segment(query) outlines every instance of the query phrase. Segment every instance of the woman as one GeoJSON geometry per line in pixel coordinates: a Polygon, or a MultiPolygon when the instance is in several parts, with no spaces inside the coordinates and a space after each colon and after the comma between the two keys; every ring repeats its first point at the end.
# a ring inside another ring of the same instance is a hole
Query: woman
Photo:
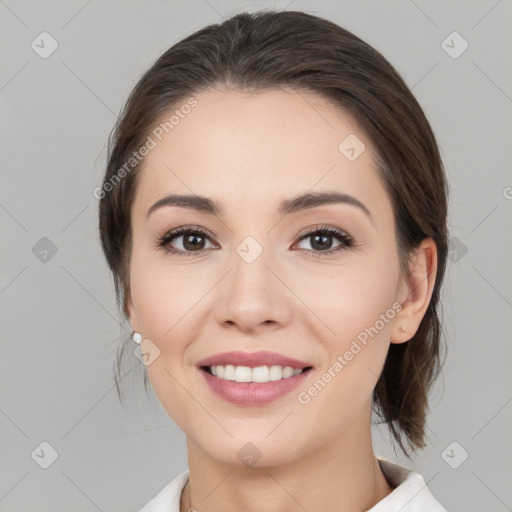
{"type": "Polygon", "coordinates": [[[380,415],[405,454],[424,447],[428,392],[439,371],[441,328],[437,309],[447,256],[447,186],[436,141],[424,113],[398,73],[374,48],[330,21],[301,12],[244,13],[190,35],[165,52],[135,86],[111,136],[99,211],[101,243],[114,278],[118,302],[133,329],[130,353],[137,345],[145,374],[166,411],[186,435],[189,466],[144,507],[142,511],[334,511],[444,511],[419,474],[374,456],[371,435],[371,411],[380,415]]]}

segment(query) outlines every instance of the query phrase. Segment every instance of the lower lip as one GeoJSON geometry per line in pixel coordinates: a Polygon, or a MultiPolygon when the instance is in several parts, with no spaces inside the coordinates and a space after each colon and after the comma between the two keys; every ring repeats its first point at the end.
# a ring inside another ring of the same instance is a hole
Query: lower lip
{"type": "Polygon", "coordinates": [[[210,387],[218,396],[230,402],[238,405],[257,406],[269,403],[285,395],[300,385],[310,372],[311,369],[295,376],[275,381],[270,381],[265,383],[239,382],[218,378],[199,368],[199,370],[210,387]]]}

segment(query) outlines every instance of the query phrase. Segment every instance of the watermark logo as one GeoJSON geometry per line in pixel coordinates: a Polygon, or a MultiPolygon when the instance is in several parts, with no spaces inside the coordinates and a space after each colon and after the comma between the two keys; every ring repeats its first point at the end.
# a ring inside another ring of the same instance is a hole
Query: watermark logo
{"type": "Polygon", "coordinates": [[[31,48],[43,59],[47,59],[57,50],[59,45],[57,41],[48,32],[44,31],[33,40],[31,44],[31,48]]]}
{"type": "Polygon", "coordinates": [[[43,441],[32,451],[31,456],[34,461],[43,469],[47,469],[56,461],[58,457],[58,453],[55,449],[49,442],[43,441]]]}
{"type": "Polygon", "coordinates": [[[239,256],[247,263],[251,264],[261,255],[263,251],[263,247],[252,236],[248,236],[237,246],[236,251],[239,256]]]}
{"type": "Polygon", "coordinates": [[[449,249],[448,256],[449,260],[455,263],[459,262],[466,254],[468,251],[467,247],[461,240],[456,237],[451,237],[449,241],[449,249]]]}
{"type": "Polygon", "coordinates": [[[453,441],[441,452],[441,457],[452,469],[456,469],[462,465],[469,457],[469,453],[457,442],[453,441]]]}
{"type": "Polygon", "coordinates": [[[57,246],[47,237],[42,237],[32,248],[32,252],[42,263],[46,263],[54,257],[58,250],[57,246]]]}
{"type": "Polygon", "coordinates": [[[137,359],[146,367],[151,365],[160,355],[160,350],[156,344],[149,339],[144,339],[134,350],[134,354],[137,359]]]}
{"type": "Polygon", "coordinates": [[[326,386],[330,382],[347,366],[362,349],[368,345],[368,337],[373,339],[396,315],[402,308],[401,303],[394,303],[391,308],[388,308],[385,313],[381,313],[378,320],[376,320],[372,326],[367,327],[357,335],[357,339],[353,339],[349,348],[342,354],[338,355],[336,359],[322,375],[315,382],[315,383],[306,390],[300,392],[297,396],[297,400],[303,405],[309,404],[313,398],[317,396],[326,386]]]}
{"type": "Polygon", "coordinates": [[[237,458],[247,467],[252,467],[262,458],[262,454],[260,450],[251,442],[247,442],[237,453],[237,458]]]}
{"type": "Polygon", "coordinates": [[[338,149],[350,162],[354,161],[365,151],[366,147],[364,143],[354,134],[350,134],[339,144],[338,149]]]}
{"type": "Polygon", "coordinates": [[[441,48],[453,59],[457,59],[468,49],[469,45],[467,41],[463,38],[461,34],[456,31],[454,31],[447,36],[441,43],[441,48]]]}
{"type": "Polygon", "coordinates": [[[102,187],[97,187],[93,190],[93,194],[96,199],[102,199],[107,193],[112,191],[122,180],[127,175],[142,162],[145,157],[163,140],[165,134],[170,133],[191,111],[193,107],[197,106],[197,100],[192,97],[171,115],[168,120],[162,122],[154,129],[137,151],[133,151],[125,163],[118,169],[116,173],[103,183],[102,187]]]}

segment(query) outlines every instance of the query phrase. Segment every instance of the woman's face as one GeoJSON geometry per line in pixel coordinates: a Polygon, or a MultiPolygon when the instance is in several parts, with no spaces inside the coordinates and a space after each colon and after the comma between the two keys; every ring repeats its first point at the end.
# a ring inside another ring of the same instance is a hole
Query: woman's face
{"type": "Polygon", "coordinates": [[[132,328],[151,341],[147,369],[151,384],[166,411],[194,445],[206,455],[220,462],[242,466],[246,456],[260,458],[259,467],[295,460],[332,442],[354,443],[369,432],[372,393],[385,360],[400,303],[407,297],[407,288],[399,270],[392,205],[374,166],[370,141],[350,117],[318,95],[281,89],[251,94],[212,90],[195,95],[197,104],[170,129],[157,131],[141,172],[131,216],[133,240],[130,268],[131,289],[128,304],[132,328]],[[233,381],[208,374],[197,364],[212,356],[232,351],[248,354],[266,351],[303,362],[294,368],[313,367],[299,375],[265,383],[241,382],[237,380],[280,378],[279,369],[254,371],[246,367],[288,366],[278,358],[246,361],[228,356],[225,363],[245,368],[224,370],[233,381]],[[204,198],[201,209],[168,203],[147,212],[156,202],[173,194],[204,198]],[[299,195],[339,193],[351,198],[348,202],[294,201],[299,195]],[[165,239],[165,248],[156,245],[169,231],[184,227],[190,231],[165,239]],[[207,212],[210,201],[219,205],[219,211],[207,212]],[[325,232],[320,229],[339,230],[341,234],[325,232]],[[199,228],[205,233],[189,232],[199,228]]]}

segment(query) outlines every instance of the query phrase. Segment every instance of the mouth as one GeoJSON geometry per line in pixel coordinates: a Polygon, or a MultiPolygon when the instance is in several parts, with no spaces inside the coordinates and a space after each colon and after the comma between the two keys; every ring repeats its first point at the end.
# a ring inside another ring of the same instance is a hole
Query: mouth
{"type": "Polygon", "coordinates": [[[252,383],[265,383],[278,381],[291,378],[309,371],[314,367],[308,366],[301,368],[294,368],[290,366],[273,365],[269,366],[265,365],[261,366],[253,367],[238,365],[229,364],[225,365],[200,366],[201,370],[218,379],[229,381],[252,383]]]}
{"type": "Polygon", "coordinates": [[[266,350],[255,352],[247,352],[236,350],[211,356],[196,363],[197,369],[210,389],[219,397],[235,405],[256,406],[265,405],[289,394],[296,388],[304,383],[314,366],[307,362],[282,354],[266,350]]]}
{"type": "Polygon", "coordinates": [[[286,396],[290,397],[292,391],[303,384],[313,370],[311,366],[302,368],[284,367],[277,365],[269,366],[249,367],[229,365],[216,365],[212,366],[202,366],[198,369],[209,389],[220,398],[235,405],[252,407],[265,405],[280,399],[284,400],[286,396]]]}
{"type": "Polygon", "coordinates": [[[290,394],[292,390],[303,384],[314,367],[307,362],[271,351],[248,352],[238,351],[231,351],[218,354],[199,361],[196,365],[200,374],[209,388],[219,397],[236,405],[253,406],[262,406],[290,394]]]}

